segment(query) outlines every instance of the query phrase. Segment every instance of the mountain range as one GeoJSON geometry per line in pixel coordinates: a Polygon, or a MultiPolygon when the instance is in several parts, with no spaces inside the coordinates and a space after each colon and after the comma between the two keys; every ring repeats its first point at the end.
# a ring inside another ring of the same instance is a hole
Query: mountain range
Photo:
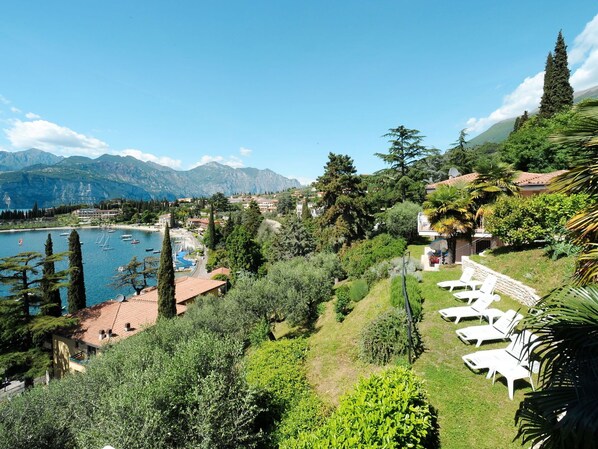
{"type": "Polygon", "coordinates": [[[235,193],[249,193],[253,194],[278,191],[301,186],[297,180],[287,178],[268,169],[234,168],[214,162],[208,163],[186,171],[179,171],[151,162],[144,162],[129,156],[124,157],[106,154],[94,159],[78,156],[64,158],[36,149],[17,152],[0,151],[0,196],[7,204],[10,197],[10,208],[30,208],[37,201],[38,206],[45,208],[63,204],[92,204],[107,199],[116,198],[139,199],[169,199],[206,196],[219,192],[229,195],[235,193]]]}
{"type": "MultiPolygon", "coordinates": [[[[498,143],[503,142],[509,135],[513,131],[516,117],[513,117],[496,123],[485,131],[473,138],[468,142],[468,146],[473,146],[480,145],[487,142],[498,143]]],[[[589,98],[598,98],[598,86],[593,87],[574,93],[574,104],[589,98]]],[[[531,115],[535,115],[538,111],[536,110],[531,112],[531,115]]]]}

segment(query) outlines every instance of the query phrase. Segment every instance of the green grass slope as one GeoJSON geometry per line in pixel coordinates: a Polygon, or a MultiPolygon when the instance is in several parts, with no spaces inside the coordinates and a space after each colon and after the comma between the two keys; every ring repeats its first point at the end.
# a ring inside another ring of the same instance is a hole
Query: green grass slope
{"type": "Polygon", "coordinates": [[[473,260],[523,283],[535,289],[541,297],[555,288],[562,286],[569,281],[574,272],[575,256],[564,257],[555,261],[549,259],[545,254],[543,249],[538,249],[517,250],[506,247],[502,247],[492,251],[484,256],[471,256],[473,260]]]}
{"type": "MultiPolygon", "coordinates": [[[[480,324],[478,320],[465,320],[457,325],[443,320],[437,312],[441,308],[460,305],[451,293],[437,288],[436,283],[442,280],[455,279],[460,276],[460,267],[425,273],[422,288],[425,297],[423,321],[418,325],[425,349],[412,368],[424,381],[431,403],[439,412],[441,442],[443,449],[521,448],[520,442],[513,442],[516,432],[514,421],[515,412],[524,393],[531,390],[530,385],[523,381],[516,382],[515,401],[509,400],[505,381],[498,378],[495,385],[482,374],[473,373],[463,364],[461,356],[477,350],[505,347],[508,343],[485,344],[480,348],[462,343],[454,333],[457,328],[480,324]]],[[[357,346],[360,333],[366,324],[390,306],[389,281],[385,280],[375,285],[366,298],[359,302],[343,323],[338,323],[335,318],[332,301],[326,304],[326,309],[317,323],[316,330],[309,338],[309,350],[306,361],[307,376],[319,396],[331,405],[337,405],[340,397],[353,389],[359,378],[385,369],[360,362],[357,357],[357,346]]],[[[503,310],[514,308],[526,313],[526,308],[509,298],[503,298],[495,306],[503,310]]]]}

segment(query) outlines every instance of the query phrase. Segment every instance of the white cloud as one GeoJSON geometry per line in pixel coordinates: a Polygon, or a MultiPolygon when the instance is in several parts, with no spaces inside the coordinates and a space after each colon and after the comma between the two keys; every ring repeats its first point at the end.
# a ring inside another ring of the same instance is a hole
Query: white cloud
{"type": "Polygon", "coordinates": [[[0,103],[4,104],[5,105],[9,105],[10,103],[10,101],[4,97],[5,96],[0,95],[0,103]]]}
{"type": "Polygon", "coordinates": [[[598,84],[598,14],[585,27],[581,34],[576,37],[572,48],[569,54],[569,60],[572,65],[580,65],[572,75],[570,80],[572,85],[577,92],[594,86],[598,84]]]}
{"type": "Polygon", "coordinates": [[[531,111],[537,108],[543,89],[544,72],[540,72],[532,77],[527,78],[511,93],[504,97],[502,106],[493,112],[489,116],[482,118],[470,118],[467,122],[467,132],[471,134],[476,134],[486,129],[493,124],[506,119],[520,115],[526,110],[531,111]]]}
{"type": "Polygon", "coordinates": [[[243,161],[239,158],[235,156],[230,156],[226,158],[222,156],[218,156],[204,155],[197,163],[193,164],[191,168],[194,168],[198,166],[204,165],[211,162],[215,162],[235,168],[240,168],[244,167],[243,161]]]}
{"type": "Polygon", "coordinates": [[[29,112],[25,114],[25,116],[26,118],[31,120],[40,119],[41,117],[35,113],[29,112]]]}
{"type": "Polygon", "coordinates": [[[181,165],[181,160],[173,159],[169,157],[160,157],[149,153],[145,153],[139,150],[135,149],[124,149],[126,150],[112,152],[115,154],[125,156],[131,156],[139,160],[146,162],[152,162],[161,165],[169,167],[175,169],[180,169],[181,165]]]}
{"type": "MultiPolygon", "coordinates": [[[[587,23],[583,31],[574,40],[568,52],[568,58],[572,73],[570,80],[572,86],[576,92],[598,85],[598,14],[591,21],[587,23]]],[[[538,108],[543,90],[543,71],[534,76],[526,78],[515,90],[504,98],[502,106],[494,111],[488,117],[478,118],[471,118],[467,121],[468,133],[475,134],[483,131],[492,125],[505,119],[519,116],[526,110],[531,111],[538,108]]]]}
{"type": "Polygon", "coordinates": [[[22,111],[19,109],[13,106],[10,107],[11,112],[15,113],[16,114],[20,114],[22,111]]]}
{"type": "Polygon", "coordinates": [[[11,127],[4,130],[6,135],[12,146],[18,149],[34,148],[66,155],[78,154],[93,157],[99,156],[108,150],[108,145],[99,139],[76,132],[70,129],[45,120],[37,120],[24,122],[19,119],[11,121],[11,127]]]}
{"type": "Polygon", "coordinates": [[[315,182],[315,179],[307,177],[301,176],[295,176],[289,175],[291,176],[286,176],[287,178],[292,179],[296,179],[300,184],[304,186],[308,186],[315,182]]]}
{"type": "Polygon", "coordinates": [[[250,156],[252,152],[252,150],[244,147],[241,147],[239,151],[241,156],[246,157],[250,156]]]}

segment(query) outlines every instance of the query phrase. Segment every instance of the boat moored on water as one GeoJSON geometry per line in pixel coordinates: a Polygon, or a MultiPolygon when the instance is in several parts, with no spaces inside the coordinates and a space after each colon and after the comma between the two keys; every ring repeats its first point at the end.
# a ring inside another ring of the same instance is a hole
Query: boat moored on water
{"type": "Polygon", "coordinates": [[[139,240],[135,239],[131,241],[131,244],[139,244],[140,242],[139,240]]]}

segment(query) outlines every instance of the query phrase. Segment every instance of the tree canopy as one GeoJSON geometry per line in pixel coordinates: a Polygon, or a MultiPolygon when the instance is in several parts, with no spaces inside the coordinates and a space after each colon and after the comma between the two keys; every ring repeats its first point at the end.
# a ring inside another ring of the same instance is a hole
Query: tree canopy
{"type": "Polygon", "coordinates": [[[352,158],[348,156],[329,153],[324,173],[316,180],[316,188],[322,192],[321,204],[324,208],[324,213],[317,219],[320,227],[320,245],[325,248],[329,248],[336,251],[344,245],[349,245],[354,241],[364,237],[370,226],[371,220],[365,199],[365,185],[360,177],[356,173],[352,158]]]}

